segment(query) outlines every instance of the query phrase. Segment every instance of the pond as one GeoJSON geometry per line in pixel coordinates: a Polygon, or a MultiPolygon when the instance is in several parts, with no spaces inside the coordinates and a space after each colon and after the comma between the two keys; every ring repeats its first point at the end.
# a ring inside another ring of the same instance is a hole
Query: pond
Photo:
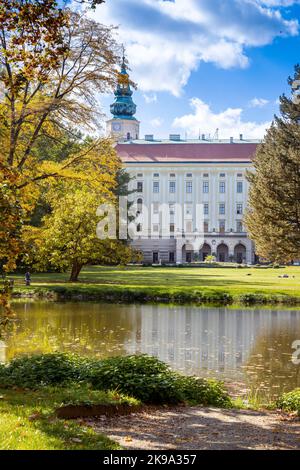
{"type": "Polygon", "coordinates": [[[300,386],[300,365],[292,364],[292,343],[296,340],[300,340],[300,311],[295,310],[241,309],[159,305],[130,305],[82,302],[56,302],[20,301],[14,303],[16,318],[0,345],[0,361],[8,361],[18,354],[41,352],[69,351],[101,358],[120,354],[147,353],[158,357],[169,364],[174,368],[187,374],[210,377],[216,377],[226,381],[244,385],[271,397],[300,386]]]}

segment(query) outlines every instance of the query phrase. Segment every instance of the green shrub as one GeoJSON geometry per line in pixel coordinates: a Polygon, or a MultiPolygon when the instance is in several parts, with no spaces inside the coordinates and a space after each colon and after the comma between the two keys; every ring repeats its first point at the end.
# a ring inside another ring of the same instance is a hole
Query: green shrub
{"type": "Polygon", "coordinates": [[[278,399],[277,404],[278,407],[286,411],[296,411],[300,417],[300,388],[298,388],[290,392],[286,393],[285,393],[278,399]]]}
{"type": "Polygon", "coordinates": [[[0,369],[0,386],[15,386],[23,388],[36,388],[41,386],[62,384],[73,381],[85,380],[88,374],[90,360],[75,355],[71,355],[60,353],[52,354],[38,354],[30,356],[23,356],[15,359],[6,366],[0,369]]]}
{"type": "Polygon", "coordinates": [[[166,364],[153,357],[145,355],[136,355],[138,356],[112,357],[98,362],[94,367],[90,377],[93,387],[105,390],[116,390],[139,399],[145,403],[176,403],[181,401],[172,379],[172,373],[166,364]]]}
{"type": "Polygon", "coordinates": [[[66,386],[73,387],[72,383],[91,384],[93,390],[112,391],[132,397],[144,403],[163,404],[174,404],[186,402],[194,404],[212,405],[223,407],[229,407],[232,402],[220,382],[185,376],[171,370],[168,365],[156,358],[146,355],[120,356],[99,360],[84,358],[74,355],[58,353],[41,355],[25,356],[13,360],[9,365],[0,367],[0,386],[5,387],[16,386],[22,388],[34,389],[47,386],[66,386]]]}
{"type": "Polygon", "coordinates": [[[216,380],[210,379],[204,379],[191,376],[184,376],[177,373],[176,384],[181,393],[183,401],[195,405],[199,404],[206,405],[210,405],[225,408],[229,408],[232,406],[232,402],[222,383],[216,380]]]}
{"type": "Polygon", "coordinates": [[[250,294],[241,294],[238,299],[240,303],[248,305],[255,304],[262,304],[267,303],[268,299],[264,294],[248,293],[250,294]]]}
{"type": "Polygon", "coordinates": [[[93,387],[105,390],[112,390],[116,389],[122,393],[135,397],[145,403],[174,404],[184,402],[191,402],[197,404],[213,405],[229,407],[231,402],[227,393],[219,382],[200,379],[193,377],[187,377],[172,371],[165,363],[153,357],[145,355],[130,356],[109,358],[99,362],[95,367],[90,378],[93,387]]]}

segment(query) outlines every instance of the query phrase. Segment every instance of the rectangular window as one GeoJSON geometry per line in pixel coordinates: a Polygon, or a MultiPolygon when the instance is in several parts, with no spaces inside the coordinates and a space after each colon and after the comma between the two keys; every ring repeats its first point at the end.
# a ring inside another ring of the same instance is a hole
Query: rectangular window
{"type": "Polygon", "coordinates": [[[176,182],[174,181],[170,181],[169,184],[169,192],[171,193],[175,193],[176,191],[176,182]]]}
{"type": "Polygon", "coordinates": [[[159,203],[153,203],[152,208],[153,206],[153,214],[158,214],[159,212],[159,203]]]}
{"type": "Polygon", "coordinates": [[[242,173],[238,173],[237,176],[238,178],[242,178],[243,176],[243,174],[242,173]]]}
{"type": "Polygon", "coordinates": [[[153,233],[155,233],[159,232],[159,225],[157,224],[153,224],[152,231],[153,229],[153,233]]]}
{"type": "Polygon", "coordinates": [[[219,206],[219,214],[221,215],[225,215],[225,203],[220,203],[219,206]]]}
{"type": "Polygon", "coordinates": [[[208,178],[209,176],[209,174],[208,173],[204,173],[203,176],[204,178],[208,178]]]}
{"type": "Polygon", "coordinates": [[[159,193],[159,183],[158,181],[154,181],[153,184],[153,193],[159,193]]]}
{"type": "Polygon", "coordinates": [[[221,193],[225,193],[225,188],[226,190],[225,183],[224,181],[220,182],[219,183],[219,192],[221,193]]]}
{"type": "Polygon", "coordinates": [[[143,192],[143,182],[139,181],[137,183],[137,192],[143,192]]]}
{"type": "Polygon", "coordinates": [[[221,233],[225,233],[225,220],[220,220],[219,223],[219,232],[221,233]]]}
{"type": "Polygon", "coordinates": [[[175,178],[176,177],[175,173],[170,173],[170,178],[175,178]]]}
{"type": "Polygon", "coordinates": [[[169,211],[170,215],[175,215],[175,204],[171,203],[173,204],[169,204],[169,211]]]}
{"type": "Polygon", "coordinates": [[[203,193],[209,193],[209,183],[208,181],[204,181],[203,184],[203,193]]]}
{"type": "Polygon", "coordinates": [[[159,173],[154,173],[153,176],[155,178],[159,178],[159,173]]]}
{"type": "Polygon", "coordinates": [[[142,226],[143,225],[139,224],[137,226],[137,232],[141,232],[142,230],[142,226]]]}
{"type": "Polygon", "coordinates": [[[236,211],[237,215],[242,215],[243,213],[243,205],[242,203],[238,203],[237,205],[237,209],[236,211]]]}
{"type": "Polygon", "coordinates": [[[175,261],[175,254],[174,252],[170,252],[169,255],[169,261],[170,263],[174,263],[175,261]]]}
{"type": "Polygon", "coordinates": [[[204,215],[209,215],[209,205],[210,204],[206,203],[204,205],[204,215]]]}
{"type": "Polygon", "coordinates": [[[220,177],[223,178],[225,177],[225,173],[220,173],[220,177]]]}
{"type": "Polygon", "coordinates": [[[209,230],[209,225],[208,221],[204,221],[204,231],[206,234],[209,230]]]}
{"type": "Polygon", "coordinates": [[[143,174],[142,173],[138,173],[137,176],[139,178],[143,178],[143,174]]]}
{"type": "Polygon", "coordinates": [[[175,229],[175,225],[174,224],[170,224],[170,233],[173,233],[174,235],[175,229]]]}
{"type": "Polygon", "coordinates": [[[243,182],[239,181],[237,183],[237,193],[243,193],[243,182]]]}
{"type": "Polygon", "coordinates": [[[192,173],[187,173],[186,176],[187,178],[191,178],[193,176],[192,173]]]}
{"type": "Polygon", "coordinates": [[[192,181],[187,181],[186,184],[186,193],[191,194],[192,192],[192,181]]]}

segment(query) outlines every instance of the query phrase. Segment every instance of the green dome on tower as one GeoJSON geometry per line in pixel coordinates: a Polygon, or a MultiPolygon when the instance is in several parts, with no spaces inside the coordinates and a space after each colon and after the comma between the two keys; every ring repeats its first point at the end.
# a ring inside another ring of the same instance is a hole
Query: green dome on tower
{"type": "Polygon", "coordinates": [[[129,78],[125,62],[125,58],[123,54],[123,58],[120,75],[119,76],[117,88],[114,93],[115,97],[115,102],[110,106],[110,110],[114,118],[119,119],[126,119],[137,120],[134,116],[136,112],[136,106],[132,99],[132,95],[133,93],[130,87],[129,78]]]}

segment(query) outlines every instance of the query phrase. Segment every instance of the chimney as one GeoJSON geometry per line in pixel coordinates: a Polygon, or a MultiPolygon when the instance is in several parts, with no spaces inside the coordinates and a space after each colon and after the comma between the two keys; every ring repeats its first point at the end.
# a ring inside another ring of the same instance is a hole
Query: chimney
{"type": "Polygon", "coordinates": [[[181,139],[181,138],[180,134],[170,134],[169,136],[169,140],[174,141],[180,141],[181,139]]]}
{"type": "Polygon", "coordinates": [[[243,141],[243,134],[240,134],[240,141],[243,141]]]}
{"type": "Polygon", "coordinates": [[[232,137],[230,137],[230,143],[233,144],[234,142],[234,138],[232,137]]]}
{"type": "Polygon", "coordinates": [[[205,140],[205,134],[202,134],[202,140],[205,140]]]}

